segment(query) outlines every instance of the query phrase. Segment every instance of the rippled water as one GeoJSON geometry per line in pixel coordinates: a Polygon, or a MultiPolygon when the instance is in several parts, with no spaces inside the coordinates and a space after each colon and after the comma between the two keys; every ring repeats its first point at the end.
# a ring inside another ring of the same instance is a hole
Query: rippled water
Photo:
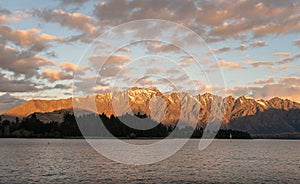
{"type": "MultiPolygon", "coordinates": [[[[155,164],[140,166],[127,165],[116,163],[105,158],[95,151],[83,140],[65,140],[53,139],[49,140],[29,139],[0,139],[0,183],[31,183],[35,182],[44,183],[69,183],[74,182],[97,183],[189,183],[295,183],[300,183],[300,141],[278,140],[215,140],[205,151],[197,151],[199,140],[191,140],[181,150],[171,157],[161,162],[155,164]]],[[[142,144],[151,142],[151,140],[130,140],[138,144],[142,144]]]]}

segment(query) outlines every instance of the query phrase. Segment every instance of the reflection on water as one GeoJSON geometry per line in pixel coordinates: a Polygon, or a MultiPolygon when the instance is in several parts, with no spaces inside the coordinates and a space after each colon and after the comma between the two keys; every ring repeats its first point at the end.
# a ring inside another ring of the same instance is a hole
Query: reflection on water
{"type": "MultiPolygon", "coordinates": [[[[155,164],[140,166],[133,166],[116,163],[105,158],[92,149],[84,140],[58,140],[53,139],[49,140],[27,139],[0,139],[0,183],[30,183],[34,182],[45,183],[69,183],[71,182],[100,183],[192,183],[197,182],[214,183],[262,183],[272,183],[276,182],[281,183],[300,183],[300,141],[276,140],[215,140],[205,151],[198,151],[199,140],[190,140],[181,150],[171,157],[161,162],[155,164]]],[[[139,144],[148,143],[152,140],[129,140],[139,144]]]]}

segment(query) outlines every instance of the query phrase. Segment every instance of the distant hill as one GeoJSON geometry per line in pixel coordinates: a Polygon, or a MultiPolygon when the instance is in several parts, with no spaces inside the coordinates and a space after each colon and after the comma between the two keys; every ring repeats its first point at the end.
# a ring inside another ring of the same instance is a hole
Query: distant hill
{"type": "Polygon", "coordinates": [[[257,136],[266,135],[272,135],[289,134],[298,135],[300,132],[300,104],[289,100],[276,97],[269,100],[258,99],[254,99],[250,97],[244,96],[237,98],[230,96],[224,98],[207,93],[200,95],[193,95],[186,93],[176,93],[164,94],[154,87],[148,88],[132,88],[124,92],[99,94],[94,97],[88,96],[74,99],[48,100],[32,100],[9,110],[3,114],[4,116],[17,117],[26,117],[31,114],[36,113],[38,118],[45,122],[50,121],[61,121],[65,112],[72,112],[73,103],[80,105],[80,108],[89,111],[94,111],[93,104],[96,104],[97,114],[105,114],[109,117],[111,115],[117,115],[117,116],[131,112],[145,114],[150,116],[155,120],[164,124],[171,125],[176,123],[180,117],[181,113],[181,106],[184,102],[186,109],[183,113],[195,113],[200,111],[200,115],[196,118],[187,114],[182,115],[184,122],[197,122],[199,126],[205,126],[212,112],[217,111],[223,111],[224,113],[222,128],[229,128],[235,130],[245,131],[257,136]],[[226,105],[220,109],[212,109],[212,102],[215,101],[226,105]],[[149,106],[153,105],[159,108],[151,112],[149,106]]]}

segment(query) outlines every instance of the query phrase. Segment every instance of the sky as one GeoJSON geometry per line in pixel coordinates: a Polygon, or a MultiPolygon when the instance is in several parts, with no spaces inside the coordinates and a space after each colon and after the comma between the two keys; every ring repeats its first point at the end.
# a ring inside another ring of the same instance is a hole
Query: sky
{"type": "Polygon", "coordinates": [[[163,92],[183,91],[197,93],[209,92],[220,95],[232,95],[236,97],[246,95],[256,98],[270,99],[277,96],[300,102],[300,2],[296,0],[267,0],[263,1],[253,0],[213,0],[209,1],[199,0],[129,0],[105,0],[101,1],[89,0],[69,0],[43,1],[31,0],[23,1],[0,1],[0,113],[27,100],[34,99],[49,99],[68,98],[74,95],[87,95],[107,92],[134,87],[145,87],[154,86],[163,92]]]}

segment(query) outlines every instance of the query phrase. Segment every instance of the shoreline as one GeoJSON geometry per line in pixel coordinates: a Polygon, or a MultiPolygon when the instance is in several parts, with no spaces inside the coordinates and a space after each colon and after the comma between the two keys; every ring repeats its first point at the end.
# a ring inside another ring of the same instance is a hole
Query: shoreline
{"type": "MultiPolygon", "coordinates": [[[[78,139],[82,140],[91,139],[108,139],[106,140],[115,139],[113,138],[107,138],[103,137],[99,138],[93,138],[75,137],[58,138],[48,137],[39,137],[41,138],[35,137],[1,137],[0,140],[9,139],[45,139],[51,139],[56,140],[60,139],[65,140],[74,140],[78,139]]],[[[300,140],[300,138],[253,138],[249,139],[241,138],[235,138],[231,139],[223,138],[214,138],[212,139],[221,140],[300,140]]],[[[162,140],[165,138],[134,138],[134,139],[123,137],[124,138],[119,138],[117,139],[124,140],[162,140]]],[[[166,138],[169,139],[183,139],[198,140],[202,140],[202,138],[166,138]]],[[[204,137],[203,139],[205,139],[204,137]]]]}

